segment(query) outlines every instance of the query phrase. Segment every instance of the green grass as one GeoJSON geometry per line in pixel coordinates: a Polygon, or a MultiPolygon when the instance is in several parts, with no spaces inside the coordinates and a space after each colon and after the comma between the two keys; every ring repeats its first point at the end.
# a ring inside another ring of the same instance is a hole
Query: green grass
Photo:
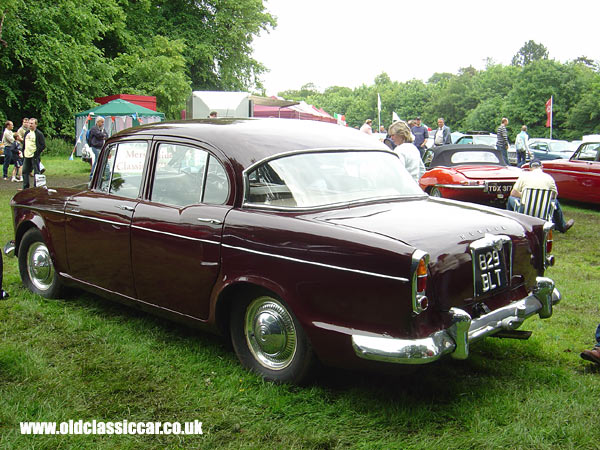
{"type": "MultiPolygon", "coordinates": [[[[21,286],[15,258],[5,259],[5,286],[12,296],[0,304],[0,448],[17,449],[260,448],[330,449],[334,448],[479,449],[600,449],[600,371],[579,358],[580,351],[591,346],[600,314],[597,292],[600,280],[599,208],[567,203],[564,215],[577,221],[567,235],[555,234],[556,265],[546,274],[554,279],[565,297],[550,320],[531,319],[523,328],[535,331],[529,341],[489,339],[472,347],[471,358],[465,361],[443,360],[405,377],[325,369],[310,387],[275,386],[241,369],[227,341],[76,291],[62,300],[47,300],[29,293],[21,286]],[[204,436],[20,436],[19,421],[66,421],[70,419],[117,421],[203,421],[204,436]]],[[[86,181],[88,165],[62,157],[45,159],[49,181],[86,181]]],[[[16,185],[5,182],[0,191],[0,244],[13,237],[8,203],[16,185]]]]}

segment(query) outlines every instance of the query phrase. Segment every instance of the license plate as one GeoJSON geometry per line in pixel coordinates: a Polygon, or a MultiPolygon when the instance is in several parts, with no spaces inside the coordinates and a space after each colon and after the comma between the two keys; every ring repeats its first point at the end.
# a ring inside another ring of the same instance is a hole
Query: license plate
{"type": "Polygon", "coordinates": [[[508,279],[505,259],[503,250],[490,247],[473,249],[474,278],[475,292],[476,296],[486,295],[492,292],[502,290],[508,286],[508,279]]]}
{"type": "Polygon", "coordinates": [[[485,187],[485,192],[492,194],[501,195],[509,195],[512,189],[512,184],[507,184],[491,182],[486,182],[485,187]]]}

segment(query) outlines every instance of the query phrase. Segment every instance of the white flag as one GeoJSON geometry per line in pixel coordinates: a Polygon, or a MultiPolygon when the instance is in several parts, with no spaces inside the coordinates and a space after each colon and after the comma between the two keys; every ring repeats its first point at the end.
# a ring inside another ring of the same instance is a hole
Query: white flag
{"type": "Polygon", "coordinates": [[[378,94],[378,110],[380,113],[381,109],[381,100],[379,92],[378,94]]]}

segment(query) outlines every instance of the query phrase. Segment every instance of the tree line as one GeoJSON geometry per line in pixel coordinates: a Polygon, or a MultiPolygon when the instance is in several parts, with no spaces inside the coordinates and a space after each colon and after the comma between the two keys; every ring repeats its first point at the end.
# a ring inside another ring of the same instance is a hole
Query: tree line
{"type": "Polygon", "coordinates": [[[472,67],[460,69],[457,74],[447,73],[434,73],[427,81],[413,80],[405,82],[392,81],[386,73],[379,74],[371,85],[363,85],[354,89],[336,86],[330,87],[320,93],[311,82],[298,89],[278,93],[287,99],[302,100],[322,108],[331,113],[345,114],[349,126],[360,126],[369,117],[377,123],[377,93],[381,98],[381,123],[387,128],[392,118],[392,112],[396,112],[401,119],[407,120],[418,116],[431,127],[436,127],[438,117],[443,117],[453,131],[495,131],[503,116],[509,119],[509,132],[512,140],[523,125],[527,125],[530,137],[549,137],[549,128],[545,127],[546,121],[545,102],[553,96],[553,124],[552,137],[558,139],[581,139],[582,135],[600,133],[600,69],[597,63],[583,56],[569,62],[563,63],[549,59],[548,52],[542,44],[528,41],[513,58],[511,65],[506,66],[495,63],[489,58],[484,70],[477,70],[472,67]]]}
{"type": "Polygon", "coordinates": [[[45,133],[50,136],[72,137],[74,133],[74,114],[95,106],[93,98],[120,93],[156,96],[159,109],[169,118],[178,118],[192,90],[234,90],[261,89],[260,76],[266,68],[252,57],[252,40],[263,30],[267,31],[276,25],[275,19],[267,13],[261,0],[56,0],[48,1],[0,0],[0,119],[10,119],[18,124],[23,116],[38,118],[45,133]]]}

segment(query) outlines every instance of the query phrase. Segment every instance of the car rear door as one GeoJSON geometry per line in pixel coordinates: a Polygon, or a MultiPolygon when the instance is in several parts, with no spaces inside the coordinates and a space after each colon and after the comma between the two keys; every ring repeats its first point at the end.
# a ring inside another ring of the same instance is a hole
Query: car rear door
{"type": "Polygon", "coordinates": [[[177,142],[157,141],[154,145],[154,159],[146,197],[136,208],[133,218],[131,236],[131,255],[136,289],[139,300],[185,315],[204,319],[208,317],[210,295],[220,269],[221,236],[225,217],[231,207],[227,204],[232,191],[226,171],[214,154],[196,145],[177,142]]]}

